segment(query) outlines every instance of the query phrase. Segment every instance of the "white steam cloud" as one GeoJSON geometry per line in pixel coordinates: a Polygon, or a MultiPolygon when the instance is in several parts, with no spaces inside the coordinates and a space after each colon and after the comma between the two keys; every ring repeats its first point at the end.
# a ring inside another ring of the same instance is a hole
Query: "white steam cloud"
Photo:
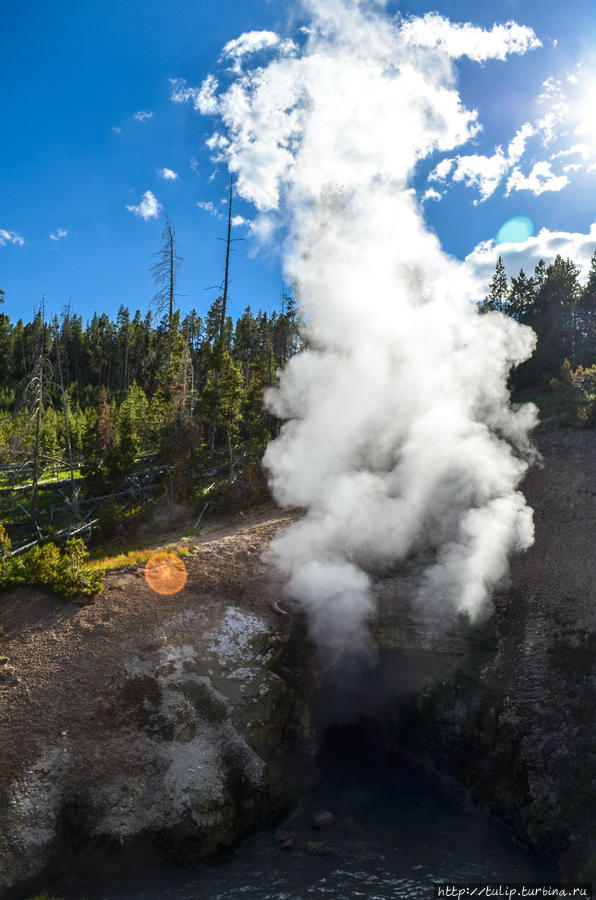
{"type": "Polygon", "coordinates": [[[509,553],[529,547],[533,539],[532,514],[517,487],[526,469],[534,407],[511,408],[506,387],[507,371],[532,353],[534,333],[497,314],[479,315],[472,301],[474,285],[465,268],[444,254],[436,237],[427,230],[408,180],[417,161],[436,150],[452,150],[477,132],[476,113],[465,108],[454,85],[453,58],[501,59],[539,45],[531,30],[512,24],[487,30],[451,24],[436,16],[390,22],[380,4],[341,0],[309,0],[304,4],[311,18],[302,51],[240,74],[226,90],[210,92],[209,112],[219,116],[224,126],[208,144],[237,177],[237,190],[260,210],[252,231],[270,235],[280,223],[289,227],[285,251],[286,274],[296,285],[307,331],[308,349],[293,358],[266,402],[286,422],[264,457],[275,496],[282,505],[304,507],[304,517],[274,540],[268,555],[287,580],[287,591],[306,608],[313,636],[323,645],[352,648],[365,641],[366,623],[374,609],[372,578],[414,558],[418,560],[417,600],[433,607],[479,615],[493,587],[507,573],[509,553]]]}

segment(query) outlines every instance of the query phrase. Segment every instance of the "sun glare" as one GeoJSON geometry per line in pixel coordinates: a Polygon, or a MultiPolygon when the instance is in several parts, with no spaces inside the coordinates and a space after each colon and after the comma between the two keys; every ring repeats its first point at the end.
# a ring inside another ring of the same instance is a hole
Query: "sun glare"
{"type": "Polygon", "coordinates": [[[588,145],[590,150],[596,153],[596,119],[593,112],[596,108],[596,73],[594,75],[586,79],[578,92],[577,100],[574,107],[574,117],[578,124],[575,129],[575,133],[578,137],[583,138],[588,145]]]}

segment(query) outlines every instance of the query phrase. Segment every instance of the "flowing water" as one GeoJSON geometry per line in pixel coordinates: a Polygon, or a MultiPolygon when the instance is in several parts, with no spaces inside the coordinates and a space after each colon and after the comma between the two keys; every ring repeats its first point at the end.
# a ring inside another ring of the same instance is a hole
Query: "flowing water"
{"type": "Polygon", "coordinates": [[[386,760],[369,758],[364,768],[361,759],[347,758],[324,761],[324,776],[316,790],[304,797],[298,809],[284,827],[296,833],[296,845],[290,850],[280,850],[273,840],[273,830],[255,834],[243,842],[233,854],[218,862],[185,867],[168,864],[140,864],[119,875],[106,874],[60,880],[46,886],[67,900],[207,900],[230,900],[237,897],[253,900],[299,900],[314,897],[329,897],[335,900],[407,898],[431,898],[433,881],[485,882],[558,881],[554,869],[514,843],[500,823],[472,811],[463,803],[443,794],[431,781],[405,768],[389,767],[386,760]],[[334,824],[318,832],[310,824],[315,810],[330,810],[335,816],[334,824]],[[307,842],[330,842],[334,851],[323,857],[306,851],[307,842]]]}

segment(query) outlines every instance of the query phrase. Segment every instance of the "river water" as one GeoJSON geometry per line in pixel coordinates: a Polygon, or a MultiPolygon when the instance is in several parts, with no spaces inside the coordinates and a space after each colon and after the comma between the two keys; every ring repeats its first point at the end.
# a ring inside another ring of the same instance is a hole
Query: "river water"
{"type": "Polygon", "coordinates": [[[409,769],[389,767],[381,759],[377,768],[369,758],[366,769],[352,760],[339,761],[327,767],[319,787],[302,799],[300,806],[284,827],[296,833],[295,847],[282,851],[273,841],[273,830],[256,833],[241,844],[233,854],[218,862],[187,867],[156,863],[134,864],[118,876],[104,872],[50,883],[45,886],[67,900],[232,900],[304,900],[315,897],[328,897],[337,900],[386,900],[398,898],[432,898],[434,881],[481,882],[558,882],[555,870],[512,841],[504,828],[495,820],[484,817],[440,791],[434,783],[409,769]],[[313,812],[324,809],[335,815],[335,824],[318,832],[311,826],[313,812]],[[325,841],[331,844],[334,852],[321,856],[305,851],[308,842],[325,841]]]}

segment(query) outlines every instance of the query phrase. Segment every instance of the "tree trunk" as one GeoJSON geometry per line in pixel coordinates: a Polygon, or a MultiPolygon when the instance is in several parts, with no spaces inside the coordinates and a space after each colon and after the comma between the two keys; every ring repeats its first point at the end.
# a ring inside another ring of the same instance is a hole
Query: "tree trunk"
{"type": "Polygon", "coordinates": [[[219,332],[215,350],[215,364],[216,368],[214,373],[215,385],[215,395],[213,411],[208,434],[208,447],[210,459],[213,460],[215,453],[215,446],[219,406],[219,395],[221,372],[221,356],[223,352],[229,277],[229,266],[231,235],[232,211],[233,180],[231,175],[229,189],[228,220],[226,244],[226,253],[223,296],[219,332]]]}

